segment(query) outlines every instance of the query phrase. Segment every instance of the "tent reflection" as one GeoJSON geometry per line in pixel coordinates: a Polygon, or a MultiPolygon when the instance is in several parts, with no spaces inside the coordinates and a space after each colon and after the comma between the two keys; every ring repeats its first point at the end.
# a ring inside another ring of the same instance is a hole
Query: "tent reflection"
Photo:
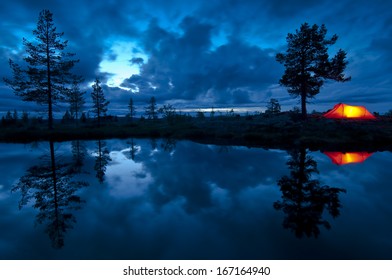
{"type": "Polygon", "coordinates": [[[367,158],[371,156],[374,153],[364,152],[324,152],[332,161],[335,164],[339,165],[343,165],[353,163],[360,163],[364,162],[367,158]]]}

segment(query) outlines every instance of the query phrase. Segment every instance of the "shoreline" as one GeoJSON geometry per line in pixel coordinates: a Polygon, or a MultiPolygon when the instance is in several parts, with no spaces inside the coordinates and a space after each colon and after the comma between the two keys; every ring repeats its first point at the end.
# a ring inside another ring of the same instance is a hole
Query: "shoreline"
{"type": "Polygon", "coordinates": [[[76,140],[89,140],[119,138],[170,138],[178,140],[190,140],[198,143],[224,145],[239,145],[239,146],[287,149],[298,147],[304,147],[314,150],[341,150],[352,151],[356,150],[379,151],[387,150],[392,152],[392,119],[380,118],[376,120],[333,120],[320,117],[311,117],[306,120],[300,120],[297,116],[293,116],[287,113],[282,113],[277,115],[265,116],[231,116],[208,118],[196,118],[184,116],[175,117],[171,119],[158,119],[154,120],[142,119],[128,120],[124,118],[116,121],[106,121],[100,128],[92,121],[85,123],[66,123],[56,122],[53,130],[48,130],[45,122],[33,124],[18,124],[3,126],[0,132],[0,142],[24,143],[50,140],[58,142],[76,140]]]}

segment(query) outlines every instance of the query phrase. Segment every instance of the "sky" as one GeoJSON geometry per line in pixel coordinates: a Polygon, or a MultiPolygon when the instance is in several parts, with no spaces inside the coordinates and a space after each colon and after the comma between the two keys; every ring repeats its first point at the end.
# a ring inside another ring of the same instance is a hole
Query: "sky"
{"type": "MultiPolygon", "coordinates": [[[[150,0],[108,0],[98,1],[76,0],[61,1],[51,0],[15,0],[0,2],[0,77],[11,77],[12,73],[8,64],[10,58],[20,63],[26,54],[22,42],[22,38],[34,41],[32,31],[36,26],[40,10],[48,9],[53,13],[54,23],[59,32],[64,32],[63,39],[68,40],[67,51],[75,53],[80,62],[74,67],[74,72],[83,76],[85,81],[82,86],[86,93],[86,105],[85,112],[89,110],[93,80],[97,77],[102,81],[105,95],[110,102],[109,114],[125,115],[130,97],[134,100],[138,114],[142,113],[149,99],[154,95],[159,106],[170,104],[181,111],[216,108],[234,109],[240,112],[265,111],[267,102],[272,98],[278,99],[284,111],[300,105],[298,99],[293,99],[279,81],[284,72],[284,67],[275,60],[276,54],[287,49],[286,36],[300,28],[302,23],[325,25],[328,31],[327,37],[337,34],[339,39],[329,50],[331,57],[340,49],[346,50],[349,63],[344,73],[353,79],[347,83],[327,82],[308,106],[308,110],[326,111],[339,102],[356,105],[364,105],[372,112],[386,112],[392,109],[392,11],[392,0],[317,0],[226,0],[193,1],[171,0],[166,1],[150,0]]],[[[23,102],[0,80],[0,114],[8,110],[29,111],[40,110],[35,104],[23,102]]],[[[63,113],[67,105],[59,105],[58,111],[63,113]]]]}

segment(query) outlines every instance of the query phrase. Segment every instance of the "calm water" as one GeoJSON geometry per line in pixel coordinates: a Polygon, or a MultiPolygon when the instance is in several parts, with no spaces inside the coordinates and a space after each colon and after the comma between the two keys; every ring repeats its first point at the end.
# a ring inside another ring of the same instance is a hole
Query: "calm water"
{"type": "Polygon", "coordinates": [[[367,159],[361,163],[337,165],[324,153],[305,150],[282,151],[240,147],[222,147],[182,141],[128,139],[129,140],[81,141],[58,143],[41,142],[36,144],[0,144],[0,259],[392,259],[392,174],[390,170],[392,155],[388,151],[350,158],[367,159]]]}

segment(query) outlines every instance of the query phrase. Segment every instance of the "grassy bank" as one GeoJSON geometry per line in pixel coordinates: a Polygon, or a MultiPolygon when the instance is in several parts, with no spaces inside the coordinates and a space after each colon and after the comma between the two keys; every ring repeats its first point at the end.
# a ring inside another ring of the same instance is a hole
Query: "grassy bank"
{"type": "Polygon", "coordinates": [[[185,139],[203,143],[251,146],[286,149],[298,146],[305,146],[310,149],[321,150],[392,150],[392,121],[388,119],[379,119],[375,121],[343,120],[331,120],[320,117],[311,117],[303,122],[297,115],[283,113],[278,115],[238,116],[231,116],[208,118],[177,117],[169,120],[165,119],[150,120],[144,119],[136,119],[132,121],[128,119],[120,119],[104,123],[99,129],[93,121],[78,124],[57,122],[51,132],[47,128],[45,122],[35,123],[19,123],[2,125],[0,135],[0,141],[7,142],[27,142],[45,140],[65,141],[77,139],[100,139],[138,137],[149,138],[164,138],[185,139]]]}

